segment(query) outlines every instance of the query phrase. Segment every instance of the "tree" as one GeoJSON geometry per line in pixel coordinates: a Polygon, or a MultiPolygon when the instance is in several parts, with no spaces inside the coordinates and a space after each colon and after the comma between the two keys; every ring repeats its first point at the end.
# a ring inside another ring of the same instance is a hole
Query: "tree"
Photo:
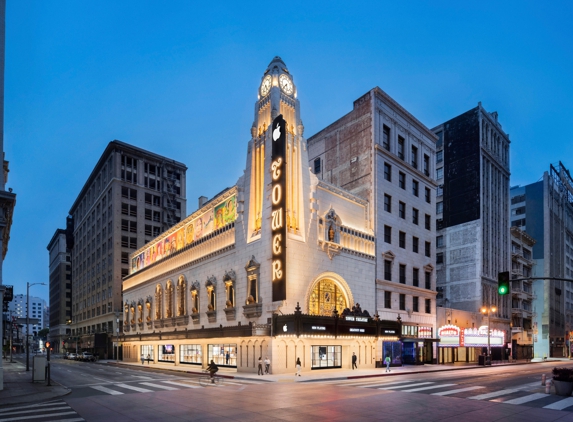
{"type": "Polygon", "coordinates": [[[49,328],[44,328],[38,332],[38,336],[42,338],[47,338],[47,337],[49,333],[49,328]]]}

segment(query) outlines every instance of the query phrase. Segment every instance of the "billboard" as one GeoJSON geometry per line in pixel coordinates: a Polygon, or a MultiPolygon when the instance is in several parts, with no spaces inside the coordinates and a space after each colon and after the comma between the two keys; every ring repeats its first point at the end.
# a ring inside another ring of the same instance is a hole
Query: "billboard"
{"type": "Polygon", "coordinates": [[[236,194],[230,197],[222,200],[209,210],[187,222],[175,231],[167,235],[163,235],[152,242],[140,253],[132,257],[131,264],[131,274],[143,269],[181,250],[217,230],[235,221],[237,216],[236,209],[236,194]]]}

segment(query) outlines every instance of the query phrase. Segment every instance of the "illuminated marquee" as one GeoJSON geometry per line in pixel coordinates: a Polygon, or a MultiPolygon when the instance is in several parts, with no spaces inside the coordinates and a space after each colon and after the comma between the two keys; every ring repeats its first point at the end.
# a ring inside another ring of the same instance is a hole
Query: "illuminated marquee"
{"type": "Polygon", "coordinates": [[[438,328],[438,336],[440,340],[439,347],[458,347],[463,346],[463,336],[462,332],[460,328],[454,325],[446,325],[438,328]]]}
{"type": "Polygon", "coordinates": [[[274,120],[271,127],[272,142],[271,173],[272,184],[271,199],[271,210],[272,214],[271,223],[272,245],[272,301],[280,301],[286,299],[286,238],[287,234],[285,217],[286,205],[286,122],[280,114],[274,120]]]}

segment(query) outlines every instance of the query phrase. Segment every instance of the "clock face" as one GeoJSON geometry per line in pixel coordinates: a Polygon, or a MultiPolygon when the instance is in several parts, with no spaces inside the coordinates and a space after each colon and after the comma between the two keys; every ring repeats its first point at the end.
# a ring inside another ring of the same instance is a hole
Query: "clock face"
{"type": "Polygon", "coordinates": [[[270,92],[271,84],[271,76],[269,75],[267,75],[263,80],[261,84],[260,90],[261,96],[265,96],[270,92]]]}
{"type": "Polygon", "coordinates": [[[281,88],[286,94],[291,95],[293,94],[294,89],[293,84],[291,80],[287,75],[283,74],[281,74],[279,78],[279,84],[281,88]]]}

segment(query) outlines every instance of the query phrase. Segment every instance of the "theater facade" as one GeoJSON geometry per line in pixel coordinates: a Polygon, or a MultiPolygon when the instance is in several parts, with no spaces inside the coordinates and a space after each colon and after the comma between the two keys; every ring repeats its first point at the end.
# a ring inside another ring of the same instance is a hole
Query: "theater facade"
{"type": "Polygon", "coordinates": [[[246,157],[245,171],[234,186],[219,193],[182,221],[131,255],[131,271],[123,282],[123,330],[121,337],[124,361],[137,361],[143,356],[154,361],[203,369],[212,360],[222,367],[236,368],[238,372],[256,372],[258,358],[270,357],[274,373],[294,372],[296,359],[300,358],[303,371],[331,368],[351,368],[351,354],[357,354],[359,367],[373,367],[384,359],[384,349],[401,337],[401,322],[381,320],[376,314],[375,238],[369,202],[319,179],[309,169],[307,148],[293,76],[279,57],[275,57],[262,75],[246,157]]]}

